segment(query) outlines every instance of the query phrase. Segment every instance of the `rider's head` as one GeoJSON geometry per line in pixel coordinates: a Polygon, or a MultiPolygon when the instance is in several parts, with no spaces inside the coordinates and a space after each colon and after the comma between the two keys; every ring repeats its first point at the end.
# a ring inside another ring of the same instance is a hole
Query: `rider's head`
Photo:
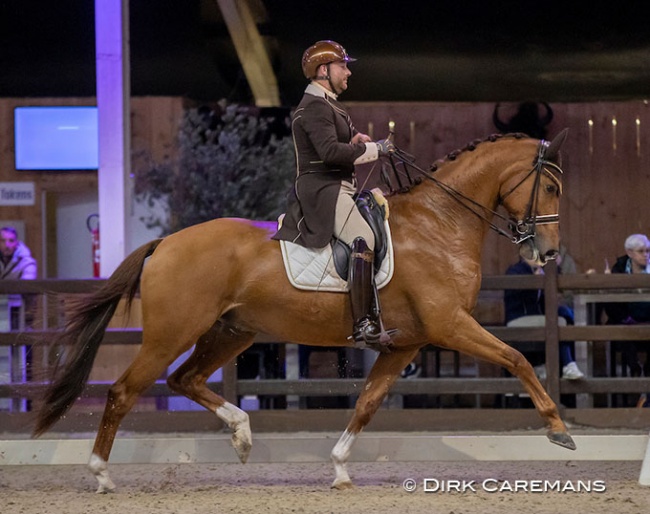
{"type": "Polygon", "coordinates": [[[324,86],[329,86],[329,89],[337,95],[347,88],[347,77],[352,74],[347,67],[347,62],[352,62],[356,60],[348,55],[346,51],[340,44],[330,40],[317,41],[303,53],[302,62],[302,69],[304,74],[307,79],[317,81],[322,81],[324,86]]]}

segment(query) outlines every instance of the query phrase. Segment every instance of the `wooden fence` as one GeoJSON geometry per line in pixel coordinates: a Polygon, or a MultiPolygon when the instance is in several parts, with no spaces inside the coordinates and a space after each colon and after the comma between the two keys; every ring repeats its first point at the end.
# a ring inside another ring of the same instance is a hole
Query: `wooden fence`
{"type": "MultiPolygon", "coordinates": [[[[557,275],[555,264],[550,264],[544,276],[487,276],[483,278],[481,294],[498,298],[503,289],[544,289],[546,301],[546,323],[544,327],[508,327],[496,324],[485,325],[486,329],[505,342],[514,343],[521,341],[545,342],[547,372],[546,391],[559,404],[560,394],[576,394],[588,399],[584,408],[570,409],[565,413],[574,423],[602,427],[646,427],[650,421],[650,409],[626,409],[592,408],[590,400],[595,394],[638,393],[650,391],[650,378],[609,377],[588,375],[584,380],[570,381],[560,379],[558,341],[578,341],[589,352],[598,345],[609,341],[650,340],[650,325],[624,326],[593,325],[558,326],[557,311],[559,293],[565,291],[603,295],[613,292],[633,293],[641,296],[650,293],[650,275],[609,275],[595,274],[557,275]]],[[[500,411],[497,416],[493,408],[446,409],[443,417],[438,409],[408,409],[408,423],[400,416],[380,411],[369,429],[404,430],[459,429],[502,429],[539,426],[540,420],[531,409],[500,411]]],[[[223,381],[210,384],[212,388],[233,402],[246,395],[323,396],[349,396],[362,389],[364,379],[292,379],[238,380],[234,362],[223,369],[223,381]]],[[[44,350],[41,336],[56,330],[62,314],[47,311],[59,308],[48,299],[51,292],[65,295],[85,293],[101,285],[103,280],[37,280],[33,281],[0,281],[0,294],[18,293],[43,295],[40,302],[45,322],[36,330],[0,333],[0,346],[30,346],[33,351],[44,350]]],[[[403,395],[435,394],[440,395],[492,394],[497,395],[524,393],[518,379],[501,376],[478,376],[471,378],[419,378],[411,380],[398,380],[390,394],[403,395]]],[[[350,413],[349,409],[297,410],[288,408],[281,411],[259,411],[250,413],[259,430],[325,430],[342,427],[350,413]]],[[[123,427],[134,430],[214,430],[215,418],[211,413],[163,413],[154,411],[138,413],[123,427]],[[166,427],[161,427],[160,418],[164,414],[166,427]]],[[[0,398],[27,399],[37,404],[43,384],[37,381],[0,385],[0,398]]],[[[99,418],[84,410],[78,411],[74,409],[58,424],[60,430],[83,431],[93,429],[99,418]]],[[[141,343],[142,329],[108,329],[103,344],[130,346],[141,343]]],[[[28,413],[0,413],[0,426],[11,431],[23,431],[32,415],[28,413]]],[[[88,398],[104,398],[111,384],[90,382],[82,395],[88,398]]],[[[144,396],[162,398],[174,395],[162,379],[148,390],[144,396]]],[[[260,337],[257,342],[271,342],[268,338],[260,337]]]]}

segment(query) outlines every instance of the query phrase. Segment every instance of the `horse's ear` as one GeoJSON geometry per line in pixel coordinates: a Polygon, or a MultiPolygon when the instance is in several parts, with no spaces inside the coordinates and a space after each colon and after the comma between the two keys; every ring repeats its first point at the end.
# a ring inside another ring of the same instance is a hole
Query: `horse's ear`
{"type": "Polygon", "coordinates": [[[551,142],[544,152],[544,159],[552,161],[557,162],[559,156],[559,152],[568,135],[568,128],[564,128],[551,142]]]}

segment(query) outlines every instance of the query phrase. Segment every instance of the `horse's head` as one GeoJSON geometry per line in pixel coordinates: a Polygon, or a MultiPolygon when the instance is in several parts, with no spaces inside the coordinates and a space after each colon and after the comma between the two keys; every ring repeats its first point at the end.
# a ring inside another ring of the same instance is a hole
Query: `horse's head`
{"type": "Polygon", "coordinates": [[[513,218],[512,227],[515,242],[520,245],[520,256],[541,266],[549,260],[555,259],[559,251],[559,205],[562,188],[559,150],[567,137],[567,128],[550,142],[540,141],[531,169],[525,169],[511,175],[502,183],[500,192],[501,202],[513,218]]]}

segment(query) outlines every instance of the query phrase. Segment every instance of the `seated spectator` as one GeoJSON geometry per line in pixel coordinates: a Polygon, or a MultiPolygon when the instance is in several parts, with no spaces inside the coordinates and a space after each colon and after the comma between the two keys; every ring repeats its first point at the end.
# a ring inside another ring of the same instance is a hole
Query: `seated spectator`
{"type": "MultiPolygon", "coordinates": [[[[631,234],[624,243],[626,254],[618,258],[611,269],[611,273],[625,273],[629,274],[650,272],[650,241],[645,234],[631,234]]],[[[620,350],[624,374],[634,377],[650,376],[650,364],[647,352],[647,341],[622,341],[618,342],[612,342],[613,346],[620,350]],[[642,366],[639,357],[639,353],[646,351],[646,359],[642,366]]],[[[628,303],[607,303],[604,307],[607,318],[607,324],[615,325],[620,324],[630,325],[643,323],[644,324],[650,323],[650,302],[632,302],[628,303]]],[[[638,406],[650,406],[650,398],[646,395],[642,395],[638,402],[638,406]]]]}
{"type": "MultiPolygon", "coordinates": [[[[517,290],[504,290],[504,298],[506,323],[527,316],[537,316],[544,315],[545,303],[543,290],[517,289],[517,290]]],[[[559,346],[562,377],[571,380],[584,379],[584,375],[578,367],[573,356],[573,346],[571,342],[561,341],[559,346]]],[[[506,270],[506,275],[521,275],[542,274],[544,269],[521,258],[518,263],[512,265],[506,270]]],[[[572,309],[567,305],[559,305],[557,315],[566,320],[567,324],[574,325],[574,317],[572,309]]],[[[539,365],[534,368],[540,380],[546,378],[545,365],[539,365]]]]}

